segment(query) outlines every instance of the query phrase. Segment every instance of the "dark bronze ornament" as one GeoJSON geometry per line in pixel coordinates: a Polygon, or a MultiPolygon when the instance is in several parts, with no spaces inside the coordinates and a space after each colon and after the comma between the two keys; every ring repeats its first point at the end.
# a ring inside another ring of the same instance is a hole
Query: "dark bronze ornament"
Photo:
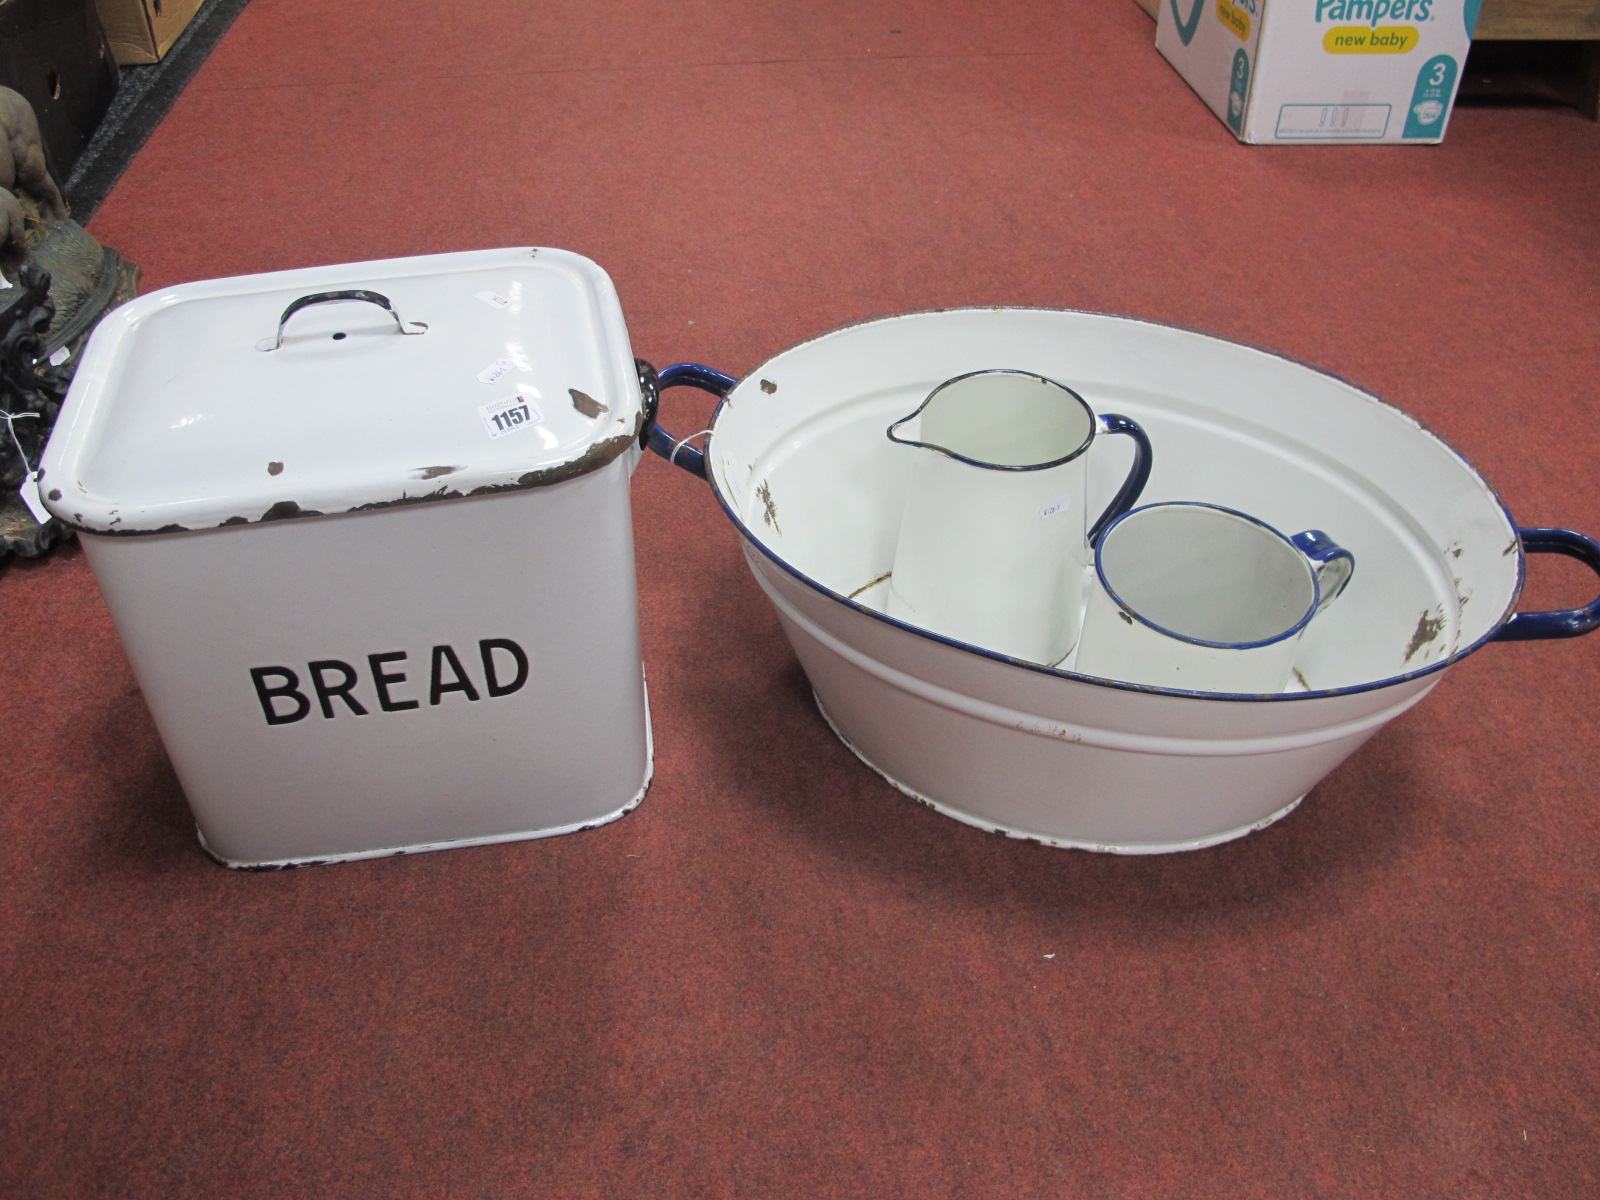
{"type": "Polygon", "coordinates": [[[0,292],[0,552],[32,558],[72,533],[54,518],[40,523],[18,490],[37,468],[85,342],[103,313],[135,295],[139,268],[99,243],[68,216],[65,201],[46,169],[33,108],[16,92],[0,87],[0,268],[10,286],[0,292]]]}
{"type": "Polygon", "coordinates": [[[0,293],[0,421],[7,427],[0,431],[0,553],[32,557],[72,534],[55,518],[40,524],[19,494],[19,489],[37,466],[67,390],[67,372],[51,365],[41,351],[55,311],[49,294],[50,278],[43,270],[26,263],[21,267],[19,285],[0,293]]]}

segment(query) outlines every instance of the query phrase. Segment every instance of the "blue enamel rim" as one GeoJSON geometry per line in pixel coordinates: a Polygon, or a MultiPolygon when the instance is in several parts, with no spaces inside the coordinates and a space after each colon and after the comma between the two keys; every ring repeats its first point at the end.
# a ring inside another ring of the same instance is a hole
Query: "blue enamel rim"
{"type": "Polygon", "coordinates": [[[998,368],[974,371],[948,379],[934,388],[914,411],[891,424],[885,432],[889,440],[901,445],[935,451],[955,460],[986,470],[1022,472],[1050,469],[1077,459],[1086,453],[1093,443],[1098,427],[1097,415],[1085,399],[1070,387],[1036,373],[1013,369],[998,368]],[[919,416],[940,393],[954,385],[976,377],[989,375],[1006,375],[1036,380],[1064,393],[1079,405],[1088,419],[1088,433],[1078,447],[1065,455],[1045,462],[1016,465],[994,463],[966,456],[934,443],[914,440],[897,436],[896,429],[919,416]]]}
{"type": "MultiPolygon", "coordinates": [[[[680,465],[707,480],[715,499],[743,538],[788,575],[813,590],[871,618],[935,642],[1037,673],[1113,689],[1216,702],[1295,702],[1371,692],[1436,674],[1500,637],[1514,617],[1525,582],[1526,560],[1522,537],[1524,532],[1567,535],[1565,530],[1521,530],[1499,494],[1458,450],[1414,417],[1344,377],[1289,356],[1190,327],[1114,313],[1039,306],[994,306],[920,310],[851,322],[794,344],[737,379],[694,362],[662,369],[662,388],[688,383],[720,397],[710,421],[708,445],[733,390],[758,377],[772,360],[848,330],[915,317],[951,313],[1002,312],[1050,312],[1121,321],[1190,334],[1284,361],[1337,382],[1406,419],[1455,457],[1498,506],[1514,536],[1508,554],[1515,550],[1516,576],[1506,608],[1481,638],[1432,664],[1403,674],[1348,687],[1291,693],[1237,693],[1203,692],[1108,680],[1021,660],[928,631],[877,612],[803,574],[766,547],[729,504],[699,451],[692,451],[695,460],[680,465]]],[[[668,458],[676,442],[656,428],[651,431],[650,447],[668,458]]],[[[690,459],[691,448],[684,451],[683,458],[690,459]]]]}
{"type": "Polygon", "coordinates": [[[1320,579],[1305,555],[1288,536],[1260,519],[1225,506],[1195,501],[1157,502],[1130,510],[1109,523],[1094,547],[1095,570],[1101,585],[1123,613],[1159,634],[1187,644],[1229,650],[1247,650],[1273,645],[1297,636],[1319,611],[1322,599],[1320,579]],[[1114,529],[1124,521],[1142,512],[1178,507],[1205,509],[1239,519],[1260,529],[1287,547],[1296,560],[1303,564],[1312,587],[1312,600],[1305,612],[1289,627],[1272,637],[1248,642],[1217,642],[1189,636],[1167,628],[1143,616],[1118,593],[1106,577],[1101,559],[1102,548],[1114,529]]]}

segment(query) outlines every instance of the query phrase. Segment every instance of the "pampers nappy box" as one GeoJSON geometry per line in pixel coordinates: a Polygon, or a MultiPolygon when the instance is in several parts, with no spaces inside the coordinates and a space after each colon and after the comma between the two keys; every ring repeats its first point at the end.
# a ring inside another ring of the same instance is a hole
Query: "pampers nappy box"
{"type": "Polygon", "coordinates": [[[1238,139],[1247,143],[1438,143],[1443,137],[1482,0],[1160,0],[1156,46],[1238,139]]]}

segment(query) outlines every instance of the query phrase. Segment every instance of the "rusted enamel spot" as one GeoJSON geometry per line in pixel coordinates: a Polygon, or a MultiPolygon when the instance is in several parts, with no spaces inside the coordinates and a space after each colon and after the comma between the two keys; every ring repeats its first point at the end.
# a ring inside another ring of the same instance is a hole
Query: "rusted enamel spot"
{"type": "Polygon", "coordinates": [[[419,469],[414,473],[418,478],[429,480],[454,473],[464,468],[459,465],[439,465],[419,469]]]}
{"type": "Polygon", "coordinates": [[[766,379],[761,379],[759,386],[763,392],[770,395],[777,391],[777,385],[773,382],[766,379]]]}
{"type": "Polygon", "coordinates": [[[280,461],[272,461],[267,464],[267,471],[270,476],[276,476],[282,473],[284,469],[284,463],[280,461]]]}
{"type": "MultiPolygon", "coordinates": [[[[391,500],[368,502],[345,511],[355,513],[471,495],[476,496],[556,484],[603,467],[636,445],[641,416],[635,418],[633,430],[595,443],[579,458],[552,467],[525,473],[511,483],[486,485],[464,492],[451,490],[448,484],[423,495],[403,495],[391,500]]],[[[187,532],[187,526],[171,524],[154,529],[100,528],[90,529],[85,526],[83,513],[75,513],[70,525],[86,532],[122,536],[134,536],[187,532]]],[[[256,519],[262,522],[328,515],[322,511],[303,506],[292,499],[274,503],[256,519]]],[[[219,523],[224,526],[251,523],[245,516],[232,516],[219,523]]],[[[465,469],[461,467],[431,468],[444,473],[465,469]]]]}
{"type": "Polygon", "coordinates": [[[848,595],[847,599],[854,600],[872,588],[888,580],[892,575],[892,571],[881,575],[860,587],[848,595]]]}
{"type": "Polygon", "coordinates": [[[775,505],[768,483],[764,481],[758,489],[757,494],[763,505],[764,510],[763,515],[765,523],[770,526],[781,535],[782,531],[778,523],[775,505]]]}
{"type": "Polygon", "coordinates": [[[324,514],[320,511],[303,508],[296,502],[291,500],[286,500],[274,504],[262,514],[259,520],[263,522],[310,516],[320,516],[324,514]]]}
{"type": "Polygon", "coordinates": [[[58,489],[52,489],[48,494],[47,498],[53,501],[60,501],[62,497],[62,492],[58,489]]]}
{"type": "Polygon", "coordinates": [[[590,418],[597,418],[610,409],[580,390],[568,388],[575,409],[583,415],[590,418]]]}
{"type": "Polygon", "coordinates": [[[1406,652],[1404,661],[1408,663],[1422,648],[1435,640],[1443,629],[1445,625],[1442,606],[1430,611],[1424,611],[1421,615],[1406,652]]]}

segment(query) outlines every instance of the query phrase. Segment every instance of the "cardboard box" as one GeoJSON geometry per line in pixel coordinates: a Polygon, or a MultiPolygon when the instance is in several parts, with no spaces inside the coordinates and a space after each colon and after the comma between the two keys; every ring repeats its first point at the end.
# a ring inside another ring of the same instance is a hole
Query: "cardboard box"
{"type": "Polygon", "coordinates": [[[1161,0],[1156,46],[1220,119],[1245,143],[1437,143],[1443,138],[1481,0],[1161,0]]]}
{"type": "Polygon", "coordinates": [[[118,71],[104,37],[92,0],[5,0],[0,7],[0,82],[19,93],[34,108],[49,170],[57,184],[64,186],[106,113],[118,88],[118,71]]]}
{"type": "Polygon", "coordinates": [[[148,64],[158,62],[182,32],[204,0],[95,0],[100,20],[117,62],[121,65],[148,64]]]}

